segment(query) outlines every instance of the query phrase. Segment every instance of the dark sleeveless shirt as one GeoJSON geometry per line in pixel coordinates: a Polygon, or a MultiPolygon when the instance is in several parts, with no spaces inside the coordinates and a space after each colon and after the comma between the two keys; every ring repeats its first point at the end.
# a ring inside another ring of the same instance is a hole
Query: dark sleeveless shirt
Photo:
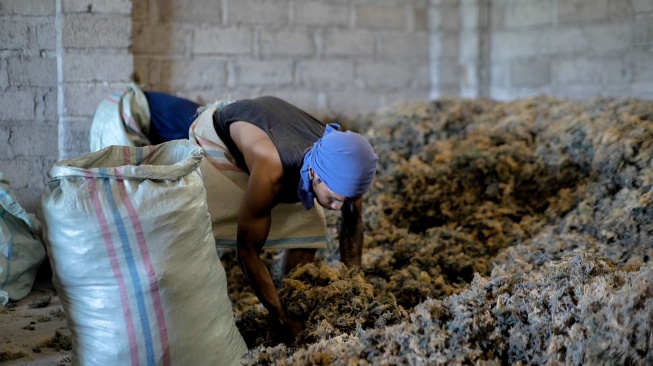
{"type": "Polygon", "coordinates": [[[326,127],[324,123],[298,108],[276,97],[266,96],[253,99],[239,100],[215,112],[213,116],[213,122],[215,130],[227,147],[238,166],[248,171],[243,155],[230,136],[229,129],[230,124],[237,121],[243,121],[248,122],[260,128],[268,135],[275,146],[280,157],[283,169],[281,200],[285,202],[298,202],[297,188],[299,183],[300,173],[305,153],[324,133],[326,127]]]}

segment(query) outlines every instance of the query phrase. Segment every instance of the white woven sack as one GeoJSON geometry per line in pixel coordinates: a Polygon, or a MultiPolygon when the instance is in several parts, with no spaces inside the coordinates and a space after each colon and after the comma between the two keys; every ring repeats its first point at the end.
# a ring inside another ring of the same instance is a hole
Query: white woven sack
{"type": "Polygon", "coordinates": [[[40,225],[39,221],[32,215],[26,212],[10,191],[10,184],[0,171],[0,305],[6,304],[10,299],[16,301],[22,299],[30,293],[39,267],[45,258],[45,249],[42,242],[36,234],[40,225]]]}
{"type": "Polygon", "coordinates": [[[227,288],[225,272],[216,254],[206,202],[206,193],[198,169],[204,152],[186,140],[176,140],[159,145],[143,147],[112,146],[78,158],[57,163],[49,172],[51,179],[42,196],[44,236],[53,272],[53,281],[61,300],[73,338],[72,364],[93,365],[237,365],[247,348],[236,327],[227,288]]]}
{"type": "Polygon", "coordinates": [[[131,83],[123,93],[113,93],[100,102],[94,114],[90,132],[90,151],[94,152],[111,145],[132,146],[137,147],[151,145],[148,137],[150,125],[150,114],[149,105],[146,96],[138,85],[131,83]]]}

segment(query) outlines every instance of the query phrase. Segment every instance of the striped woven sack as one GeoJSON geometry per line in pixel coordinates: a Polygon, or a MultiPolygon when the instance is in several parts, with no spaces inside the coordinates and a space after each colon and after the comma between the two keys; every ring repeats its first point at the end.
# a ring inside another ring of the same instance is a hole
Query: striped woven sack
{"type": "Polygon", "coordinates": [[[10,183],[0,171],[0,305],[4,305],[10,300],[16,301],[22,299],[30,293],[39,267],[45,258],[46,254],[42,241],[38,237],[40,222],[35,216],[26,212],[14,196],[10,189],[10,183]]]}
{"type": "Polygon", "coordinates": [[[246,346],[236,327],[227,288],[225,272],[216,254],[206,202],[206,193],[198,169],[203,157],[202,150],[186,140],[177,140],[154,146],[140,147],[112,146],[78,158],[57,163],[48,173],[51,179],[42,196],[41,206],[43,214],[44,237],[53,272],[53,281],[61,300],[73,338],[72,364],[94,365],[235,365],[246,351],[246,346]]]}
{"type": "Polygon", "coordinates": [[[90,132],[90,151],[94,152],[111,145],[130,146],[137,147],[151,145],[148,137],[149,133],[151,116],[148,102],[146,96],[138,85],[131,83],[123,93],[112,93],[99,103],[94,114],[90,132]]]}
{"type": "MultiPolygon", "coordinates": [[[[218,102],[203,110],[191,126],[189,132],[189,139],[195,144],[203,148],[206,157],[200,166],[205,187],[207,191],[208,206],[212,221],[213,234],[217,247],[232,248],[236,247],[237,222],[239,209],[248,181],[249,175],[230,160],[230,155],[226,146],[214,130],[212,117],[214,112],[222,103],[218,102]]],[[[298,202],[293,204],[280,204],[273,208],[271,215],[271,227],[264,248],[275,248],[279,249],[296,248],[323,248],[327,246],[325,213],[318,204],[312,210],[305,210],[302,204],[298,202]]]]}

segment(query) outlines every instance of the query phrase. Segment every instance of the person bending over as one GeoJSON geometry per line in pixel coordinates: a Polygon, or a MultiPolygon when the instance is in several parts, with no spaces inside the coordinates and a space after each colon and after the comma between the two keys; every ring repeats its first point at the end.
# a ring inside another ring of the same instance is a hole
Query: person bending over
{"type": "MultiPolygon", "coordinates": [[[[269,312],[271,326],[281,330],[287,341],[292,341],[303,328],[303,324],[289,318],[279,297],[270,274],[261,259],[260,254],[270,230],[272,208],[281,203],[292,203],[301,201],[306,210],[313,208],[315,199],[323,208],[342,211],[342,225],[339,238],[339,249],[341,261],[348,266],[360,266],[363,238],[362,207],[362,197],[369,189],[375,174],[378,158],[368,141],[362,135],[349,131],[341,131],[338,124],[325,124],[298,108],[276,97],[267,96],[254,99],[239,100],[213,113],[213,125],[218,135],[226,145],[236,164],[250,175],[238,214],[237,245],[237,257],[247,279],[256,295],[269,312]]],[[[284,267],[286,273],[296,266],[313,260],[316,249],[289,249],[284,267]]]]}

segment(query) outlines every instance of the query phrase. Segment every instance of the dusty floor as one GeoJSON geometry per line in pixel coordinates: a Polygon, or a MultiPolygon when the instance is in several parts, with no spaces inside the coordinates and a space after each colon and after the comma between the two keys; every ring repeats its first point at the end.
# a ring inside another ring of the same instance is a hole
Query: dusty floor
{"type": "MultiPolygon", "coordinates": [[[[397,105],[351,123],[366,133],[380,158],[377,178],[365,201],[365,242],[362,269],[346,269],[337,262],[338,215],[328,215],[330,247],[318,253],[319,260],[296,270],[283,280],[278,276],[280,252],[266,252],[265,259],[272,271],[289,314],[308,326],[294,345],[278,344],[266,326],[266,313],[246,283],[231,251],[220,255],[228,276],[229,290],[239,330],[250,348],[244,364],[300,365],[311,364],[369,365],[556,364],[653,364],[653,194],[653,102],[624,98],[577,101],[548,98],[534,98],[513,102],[444,100],[397,105]]],[[[25,356],[8,364],[23,364],[31,358],[48,365],[65,364],[66,352],[41,348],[41,354],[31,350],[41,338],[52,337],[63,323],[60,318],[39,324],[37,316],[58,309],[54,296],[48,308],[34,309],[27,306],[33,299],[52,294],[46,282],[15,308],[0,313],[0,322],[12,321],[13,334],[0,345],[0,350],[23,351],[25,356]]]]}
{"type": "Polygon", "coordinates": [[[0,308],[0,358],[0,364],[15,366],[22,365],[45,366],[62,366],[70,364],[70,333],[67,328],[62,308],[50,279],[49,267],[47,263],[40,271],[32,291],[27,297],[6,307],[0,308]]]}

